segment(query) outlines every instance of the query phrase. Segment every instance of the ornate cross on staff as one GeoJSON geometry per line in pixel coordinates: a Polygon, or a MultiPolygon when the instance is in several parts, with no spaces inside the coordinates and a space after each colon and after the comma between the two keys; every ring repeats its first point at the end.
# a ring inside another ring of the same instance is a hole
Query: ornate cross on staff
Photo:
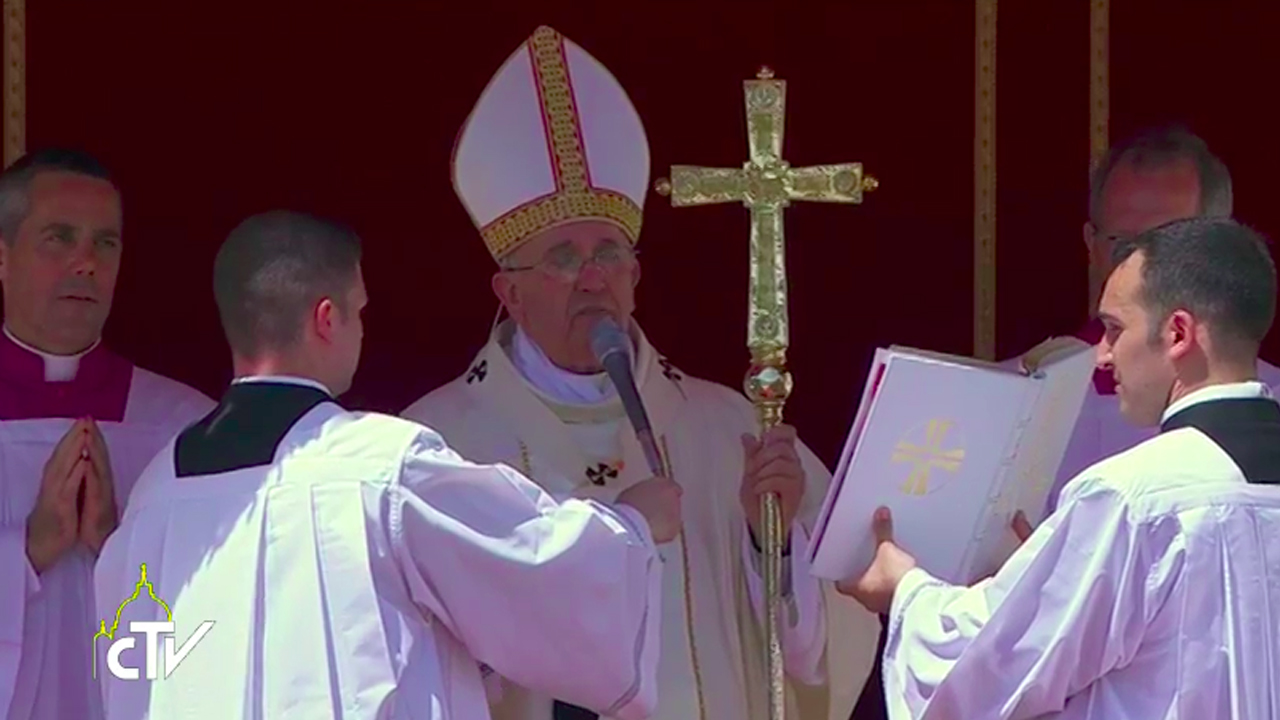
{"type": "MultiPolygon", "coordinates": [[[[783,407],[793,388],[792,377],[787,369],[788,325],[783,211],[793,200],[850,203],[861,203],[864,192],[876,189],[876,179],[864,175],[861,162],[793,168],[781,156],[784,135],[785,81],[773,79],[772,71],[763,67],[755,80],[744,81],[750,159],[739,169],[673,165],[671,181],[659,180],[655,190],[670,197],[674,207],[741,201],[751,212],[751,246],[748,336],[751,364],[745,378],[744,390],[757,409],[762,426],[767,429],[781,423],[783,407]]],[[[780,632],[781,600],[781,549],[784,535],[777,495],[769,494],[762,501],[765,588],[767,600],[766,647],[770,681],[770,719],[783,719],[785,694],[780,632]]]]}

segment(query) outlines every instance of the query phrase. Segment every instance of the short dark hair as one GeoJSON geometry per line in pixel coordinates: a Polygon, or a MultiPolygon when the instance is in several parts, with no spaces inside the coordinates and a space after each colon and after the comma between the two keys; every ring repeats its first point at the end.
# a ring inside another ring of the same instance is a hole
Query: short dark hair
{"type": "Polygon", "coordinates": [[[80,150],[65,148],[47,148],[23,155],[0,174],[0,237],[8,244],[13,245],[19,229],[29,211],[29,191],[32,180],[41,172],[67,172],[105,180],[119,191],[118,187],[105,166],[89,153],[80,150]]]}
{"type": "Polygon", "coordinates": [[[241,357],[257,357],[266,352],[289,350],[300,340],[306,317],[323,298],[330,298],[342,313],[347,312],[346,296],[355,282],[361,255],[361,241],[355,233],[339,224],[302,213],[279,210],[256,215],[245,220],[231,232],[219,250],[214,263],[214,293],[224,331],[233,352],[241,357]]]}
{"type": "Polygon", "coordinates": [[[1200,194],[1198,213],[1200,216],[1229,217],[1233,210],[1233,197],[1231,176],[1225,164],[1211,152],[1206,142],[1183,126],[1173,124],[1148,129],[1112,147],[1092,174],[1088,213],[1090,221],[1097,225],[1101,210],[1102,196],[1109,177],[1118,166],[1125,165],[1144,170],[1162,169],[1181,162],[1191,163],[1196,169],[1200,194]]]}
{"type": "Polygon", "coordinates": [[[1276,311],[1277,283],[1276,269],[1264,236],[1230,218],[1194,218],[1174,221],[1129,238],[1119,240],[1113,250],[1112,260],[1115,268],[1135,253],[1142,252],[1142,303],[1153,323],[1152,334],[1158,333],[1158,322],[1177,309],[1186,310],[1207,323],[1214,341],[1227,353],[1241,355],[1255,353],[1272,326],[1276,311]]]}

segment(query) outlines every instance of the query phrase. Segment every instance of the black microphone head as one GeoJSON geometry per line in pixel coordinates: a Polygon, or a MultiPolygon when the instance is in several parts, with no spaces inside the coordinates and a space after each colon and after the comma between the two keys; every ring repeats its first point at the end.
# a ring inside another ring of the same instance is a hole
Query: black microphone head
{"type": "Polygon", "coordinates": [[[605,315],[594,323],[590,332],[590,343],[592,351],[598,361],[604,364],[606,358],[616,353],[620,353],[625,356],[629,354],[629,343],[626,335],[619,325],[611,316],[605,315]]]}

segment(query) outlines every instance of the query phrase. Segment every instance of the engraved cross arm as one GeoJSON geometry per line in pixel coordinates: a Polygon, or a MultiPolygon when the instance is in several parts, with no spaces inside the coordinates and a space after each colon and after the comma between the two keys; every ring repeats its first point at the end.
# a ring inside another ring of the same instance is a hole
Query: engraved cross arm
{"type": "Polygon", "coordinates": [[[673,206],[693,206],[734,202],[740,202],[749,207],[776,203],[783,208],[793,200],[858,204],[862,202],[864,192],[875,190],[879,181],[863,172],[863,163],[845,163],[792,168],[784,161],[777,160],[768,169],[748,163],[741,168],[718,168],[688,165],[674,165],[671,169],[672,180],[660,179],[654,187],[659,194],[670,197],[673,206]]]}

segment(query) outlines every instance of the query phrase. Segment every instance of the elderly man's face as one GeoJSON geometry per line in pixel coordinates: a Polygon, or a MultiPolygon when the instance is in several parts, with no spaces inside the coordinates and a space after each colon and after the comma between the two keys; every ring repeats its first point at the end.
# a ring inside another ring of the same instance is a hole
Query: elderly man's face
{"type": "Polygon", "coordinates": [[[634,290],[640,275],[639,265],[624,232],[613,224],[599,221],[579,221],[548,230],[529,240],[507,259],[506,265],[515,269],[500,270],[493,278],[493,289],[513,319],[557,366],[573,372],[597,372],[600,366],[590,349],[590,328],[600,316],[610,315],[624,328],[635,308],[634,290]]]}
{"type": "Polygon", "coordinates": [[[28,189],[27,213],[14,237],[0,241],[0,280],[3,286],[6,325],[21,339],[48,353],[72,354],[86,349],[99,338],[111,307],[122,251],[121,236],[122,222],[120,196],[108,181],[73,173],[48,171],[36,174],[28,189]]]}
{"type": "Polygon", "coordinates": [[[1161,168],[1137,170],[1130,164],[1123,164],[1113,169],[1104,188],[1096,227],[1091,221],[1085,224],[1084,233],[1092,274],[1099,279],[1105,278],[1112,271],[1110,258],[1115,239],[1138,234],[1172,221],[1198,216],[1200,209],[1200,185],[1194,163],[1180,162],[1161,168]]]}

